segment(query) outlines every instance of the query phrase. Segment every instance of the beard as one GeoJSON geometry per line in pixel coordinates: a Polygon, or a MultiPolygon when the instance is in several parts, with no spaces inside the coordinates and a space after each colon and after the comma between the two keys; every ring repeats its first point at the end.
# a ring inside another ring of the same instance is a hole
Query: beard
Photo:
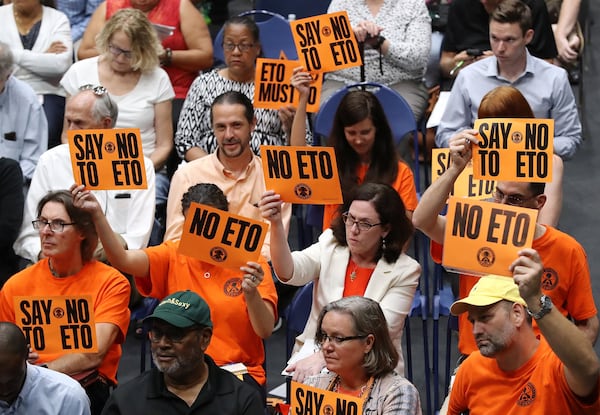
{"type": "Polygon", "coordinates": [[[199,361],[203,360],[202,354],[199,349],[194,349],[193,352],[185,356],[180,356],[174,355],[174,360],[172,363],[168,364],[160,362],[157,358],[157,352],[152,351],[152,358],[156,367],[160,372],[172,377],[176,377],[184,375],[192,371],[196,370],[199,361]]]}
{"type": "Polygon", "coordinates": [[[512,342],[516,329],[512,324],[506,324],[501,331],[494,335],[480,335],[476,337],[477,346],[481,354],[486,357],[494,357],[500,352],[506,349],[512,342]]]}

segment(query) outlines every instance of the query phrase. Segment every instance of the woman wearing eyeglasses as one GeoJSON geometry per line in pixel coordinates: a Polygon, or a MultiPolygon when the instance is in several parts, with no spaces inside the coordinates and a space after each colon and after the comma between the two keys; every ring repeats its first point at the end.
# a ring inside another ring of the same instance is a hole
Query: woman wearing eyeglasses
{"type": "MultiPolygon", "coordinates": [[[[226,66],[200,75],[196,79],[191,87],[182,109],[175,138],[175,146],[180,157],[190,161],[215,151],[217,147],[216,139],[210,121],[210,107],[216,97],[227,91],[238,91],[253,99],[255,86],[254,84],[256,59],[260,56],[261,48],[259,37],[259,28],[251,18],[238,16],[228,20],[223,27],[223,49],[226,66]]],[[[287,143],[292,120],[288,109],[279,111],[255,108],[256,126],[252,133],[251,146],[254,153],[259,155],[260,145],[283,145],[287,143]]],[[[292,139],[291,145],[305,145],[306,140],[303,135],[295,143],[292,139]]]]}
{"type": "Polygon", "coordinates": [[[69,375],[82,382],[91,401],[92,414],[99,414],[109,396],[111,385],[117,384],[116,375],[121,352],[121,344],[125,338],[129,324],[129,309],[130,285],[126,278],[115,269],[93,259],[94,251],[99,241],[91,215],[75,206],[70,192],[62,190],[50,192],[41,199],[37,208],[37,219],[32,222],[34,229],[38,230],[41,243],[42,260],[11,277],[0,291],[0,320],[13,322],[21,327],[28,336],[32,352],[29,357],[29,361],[69,375]],[[52,296],[68,296],[83,308],[93,310],[98,351],[93,353],[50,353],[46,351],[51,345],[59,349],[75,347],[75,336],[83,334],[83,314],[75,313],[80,317],[75,321],[69,311],[50,304],[52,296]],[[63,336],[49,336],[48,323],[63,325],[63,336]],[[47,333],[43,337],[44,343],[40,343],[38,335],[31,334],[35,327],[43,329],[47,333]],[[34,323],[15,317],[24,311],[34,318],[34,323]],[[33,303],[36,299],[40,310],[36,313],[33,303]],[[46,312],[41,312],[44,306],[48,308],[46,312]],[[88,380],[84,386],[83,378],[88,380]],[[48,300],[40,301],[40,297],[48,300]]]}
{"type": "Polygon", "coordinates": [[[360,398],[363,402],[363,414],[392,415],[418,415],[422,414],[418,390],[408,380],[394,371],[399,358],[399,354],[387,328],[385,315],[376,301],[364,297],[352,296],[335,301],[325,306],[319,314],[315,339],[324,357],[329,373],[316,375],[305,379],[304,383],[314,387],[360,398]]]}
{"type": "MultiPolygon", "coordinates": [[[[413,234],[412,222],[407,218],[402,201],[394,189],[386,184],[368,183],[357,188],[353,194],[343,205],[344,214],[334,219],[332,226],[320,236],[318,242],[302,251],[291,252],[287,240],[287,235],[281,219],[281,197],[272,191],[265,192],[259,204],[263,217],[271,222],[271,261],[278,279],[284,283],[300,287],[314,280],[313,301],[310,315],[304,331],[296,340],[296,351],[309,339],[313,339],[316,333],[317,317],[320,311],[326,304],[344,297],[356,295],[368,297],[380,303],[399,357],[397,368],[399,374],[404,372],[400,342],[405,319],[410,310],[420,274],[420,266],[416,261],[402,252],[402,248],[413,234]]],[[[319,373],[325,365],[323,353],[319,352],[287,368],[295,372],[294,379],[301,381],[308,375],[319,373]]]]}
{"type": "MultiPolygon", "coordinates": [[[[79,61],[72,65],[60,82],[70,96],[75,95],[81,86],[89,84],[104,86],[118,106],[119,112],[116,128],[140,128],[144,154],[151,159],[157,172],[161,172],[173,147],[173,132],[171,120],[171,108],[174,91],[166,72],[159,67],[159,56],[163,50],[158,40],[155,30],[142,12],[136,9],[123,9],[114,14],[104,27],[97,38],[97,48],[101,52],[100,56],[79,61]]],[[[66,127],[63,132],[66,139],[66,127]]]]}

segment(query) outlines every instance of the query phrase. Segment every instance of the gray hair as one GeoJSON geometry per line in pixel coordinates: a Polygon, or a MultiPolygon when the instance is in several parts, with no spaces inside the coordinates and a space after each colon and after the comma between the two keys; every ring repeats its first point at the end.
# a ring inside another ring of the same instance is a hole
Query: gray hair
{"type": "Polygon", "coordinates": [[[96,96],[96,99],[92,107],[92,115],[96,121],[100,122],[103,119],[107,117],[111,119],[111,128],[114,128],[116,124],[118,115],[118,107],[117,105],[110,96],[108,92],[100,96],[96,96]]]}
{"type": "Polygon", "coordinates": [[[318,319],[316,336],[315,340],[319,342],[322,335],[322,322],[324,317],[328,312],[333,311],[350,316],[353,321],[355,336],[367,336],[371,333],[374,337],[373,348],[366,354],[362,365],[368,375],[378,377],[391,372],[396,368],[399,358],[399,354],[393,343],[389,333],[387,322],[380,306],[376,301],[365,297],[357,296],[350,296],[330,303],[322,309],[318,319]]]}
{"type": "Polygon", "coordinates": [[[12,71],[14,63],[13,56],[9,46],[5,42],[0,41],[0,77],[4,78],[7,75],[12,71]]]}

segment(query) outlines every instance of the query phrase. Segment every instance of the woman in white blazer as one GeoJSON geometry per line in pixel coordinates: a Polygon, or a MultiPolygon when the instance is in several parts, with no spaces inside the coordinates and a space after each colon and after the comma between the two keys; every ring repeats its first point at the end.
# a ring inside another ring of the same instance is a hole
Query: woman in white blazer
{"type": "Polygon", "coordinates": [[[70,24],[65,14],[44,4],[47,0],[18,0],[0,7],[0,40],[10,45],[16,67],[15,76],[19,79],[29,84],[42,101],[48,123],[48,148],[60,144],[60,139],[63,123],[65,100],[66,93],[60,85],[60,81],[63,75],[72,64],[73,52],[70,24]]]}
{"type": "MultiPolygon", "coordinates": [[[[383,310],[391,336],[400,356],[397,368],[399,374],[404,374],[404,366],[402,357],[401,340],[405,319],[410,310],[421,271],[420,264],[402,252],[403,247],[413,234],[412,222],[406,216],[404,205],[398,193],[388,184],[366,183],[357,188],[352,198],[341,206],[340,214],[319,238],[318,242],[301,251],[291,252],[281,217],[281,197],[272,191],[265,192],[259,204],[263,217],[271,222],[271,258],[273,267],[279,280],[289,285],[302,286],[314,280],[312,309],[304,331],[296,340],[295,350],[299,349],[306,339],[315,339],[318,315],[326,304],[347,296],[360,295],[377,301],[383,310]]],[[[323,354],[319,351],[287,368],[294,373],[294,379],[301,382],[305,377],[318,373],[325,365],[323,354]]]]}

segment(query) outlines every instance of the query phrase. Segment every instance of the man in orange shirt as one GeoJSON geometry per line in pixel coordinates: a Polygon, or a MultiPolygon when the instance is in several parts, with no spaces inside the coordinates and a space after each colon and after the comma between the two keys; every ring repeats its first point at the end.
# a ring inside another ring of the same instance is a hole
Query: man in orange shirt
{"type": "Polygon", "coordinates": [[[544,269],[538,253],[532,249],[523,249],[511,266],[513,278],[494,276],[483,276],[465,298],[454,303],[451,307],[451,312],[456,315],[466,313],[473,324],[473,332],[479,351],[472,353],[458,368],[450,396],[448,414],[460,414],[466,411],[471,415],[486,414],[576,414],[580,415],[600,413],[600,362],[589,340],[552,305],[552,300],[542,293],[541,286],[544,269]],[[531,325],[532,317],[536,322],[543,337],[537,337],[531,325]]]}

